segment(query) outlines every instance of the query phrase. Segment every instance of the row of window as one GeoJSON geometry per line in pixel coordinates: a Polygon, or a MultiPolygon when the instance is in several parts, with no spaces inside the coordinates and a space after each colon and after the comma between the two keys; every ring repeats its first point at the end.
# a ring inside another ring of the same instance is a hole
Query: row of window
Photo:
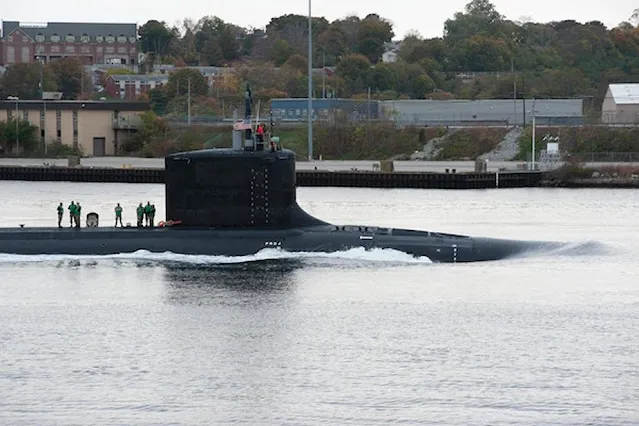
{"type": "MultiPolygon", "coordinates": [[[[131,54],[135,54],[137,48],[133,47],[129,48],[125,47],[117,47],[117,53],[125,54],[130,52],[131,54]]],[[[116,51],[115,47],[109,47],[109,46],[104,49],[101,45],[96,48],[96,53],[103,53],[104,51],[107,53],[115,53],[116,51]]],[[[76,46],[72,45],[65,46],[65,51],[68,53],[76,53],[76,46]]],[[[61,46],[54,45],[50,47],[50,52],[55,53],[61,52],[61,46]]],[[[46,48],[42,45],[36,45],[35,53],[44,53],[46,48]]],[[[82,53],[91,53],[91,48],[87,46],[81,46],[79,50],[82,53]]]]}
{"type": "MultiPolygon", "coordinates": [[[[78,40],[84,43],[88,43],[91,39],[87,34],[77,37],[69,33],[64,39],[67,42],[72,43],[78,41],[78,40]]],[[[105,41],[108,43],[114,43],[116,40],[115,36],[110,34],[105,37],[100,35],[95,37],[95,42],[101,43],[105,41]]],[[[133,43],[137,41],[136,36],[128,36],[120,35],[117,37],[117,43],[126,43],[127,41],[133,43]]],[[[57,34],[54,34],[49,37],[49,41],[54,42],[61,42],[61,36],[57,34]]],[[[36,42],[44,42],[46,38],[43,34],[36,34],[36,42]]],[[[12,35],[7,36],[7,42],[14,42],[14,36],[12,35]]],[[[22,36],[22,43],[27,43],[31,40],[27,37],[22,36]]]]}

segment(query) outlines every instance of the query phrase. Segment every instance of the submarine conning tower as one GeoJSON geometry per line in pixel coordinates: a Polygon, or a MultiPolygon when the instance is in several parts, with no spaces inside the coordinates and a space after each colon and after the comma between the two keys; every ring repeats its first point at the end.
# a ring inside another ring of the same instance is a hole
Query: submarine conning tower
{"type": "MultiPolygon", "coordinates": [[[[165,158],[166,220],[180,221],[180,227],[213,228],[293,228],[327,224],[302,211],[296,201],[295,155],[292,151],[268,146],[266,150],[263,143],[258,142],[251,127],[251,116],[252,102],[250,89],[247,85],[244,119],[234,125],[233,148],[208,149],[172,154],[165,158]]],[[[271,132],[274,125],[271,119],[271,132]]]]}

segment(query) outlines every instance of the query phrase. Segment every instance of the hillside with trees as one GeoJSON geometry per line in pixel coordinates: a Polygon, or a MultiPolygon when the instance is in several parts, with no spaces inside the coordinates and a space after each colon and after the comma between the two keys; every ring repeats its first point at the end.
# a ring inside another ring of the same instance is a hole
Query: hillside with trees
{"type": "MultiPolygon", "coordinates": [[[[423,39],[418,32],[410,32],[401,41],[391,43],[396,37],[391,23],[379,15],[371,14],[363,18],[350,16],[330,22],[322,17],[312,18],[313,64],[315,68],[328,67],[334,71],[323,82],[330,97],[360,97],[370,91],[375,99],[415,98],[452,99],[479,99],[512,98],[515,82],[518,97],[557,98],[580,97],[587,99],[585,107],[598,109],[609,83],[639,81],[639,9],[615,28],[607,28],[599,21],[580,23],[572,20],[544,23],[511,21],[502,16],[488,0],[474,0],[444,23],[442,38],[423,39]],[[398,46],[398,60],[393,63],[381,62],[382,54],[392,45],[398,46]]],[[[185,19],[179,29],[153,19],[139,27],[140,50],[146,54],[142,72],[151,70],[156,64],[232,67],[232,74],[212,95],[218,98],[241,96],[244,85],[248,81],[261,97],[306,97],[308,20],[306,16],[291,14],[272,18],[264,30],[245,29],[211,15],[197,20],[185,19]]],[[[0,96],[19,90],[25,99],[35,98],[39,91],[40,65],[19,64],[9,68],[0,82],[0,96]]],[[[73,61],[67,60],[66,65],[46,64],[44,80],[46,89],[63,91],[67,98],[78,97],[83,92],[78,71],[69,66],[73,61]]],[[[322,96],[322,80],[315,77],[315,95],[322,96]]]]}
{"type": "MultiPolygon", "coordinates": [[[[321,17],[313,18],[313,67],[335,67],[335,75],[326,82],[329,94],[341,97],[353,97],[371,91],[377,99],[408,98],[461,98],[466,99],[513,98],[513,80],[517,80],[518,96],[546,98],[575,97],[587,98],[592,108],[600,106],[608,83],[639,81],[639,10],[615,28],[607,28],[599,21],[580,23],[572,20],[544,23],[507,20],[488,0],[474,0],[445,22],[442,37],[425,39],[416,32],[408,33],[399,44],[399,62],[383,63],[380,58],[396,35],[390,22],[374,13],[363,18],[351,16],[331,22],[321,17]]],[[[252,83],[257,91],[269,89],[291,97],[305,97],[308,26],[307,16],[285,15],[273,18],[263,31],[244,29],[215,17],[205,17],[196,22],[186,18],[181,28],[171,28],[162,22],[150,21],[140,27],[141,47],[149,56],[149,63],[172,63],[176,65],[228,66],[240,69],[239,77],[252,83]]],[[[322,94],[317,81],[316,94],[322,94]]]]}

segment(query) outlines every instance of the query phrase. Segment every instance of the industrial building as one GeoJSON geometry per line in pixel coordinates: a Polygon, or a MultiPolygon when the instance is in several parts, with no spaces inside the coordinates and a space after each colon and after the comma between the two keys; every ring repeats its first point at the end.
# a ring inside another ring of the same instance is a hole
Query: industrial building
{"type": "Polygon", "coordinates": [[[84,156],[109,156],[116,155],[121,141],[132,132],[136,132],[141,122],[139,114],[150,109],[148,102],[108,102],[84,101],[0,100],[0,121],[9,120],[15,117],[28,121],[39,129],[40,142],[42,146],[57,142],[81,150],[84,156]]]}
{"type": "Polygon", "coordinates": [[[26,24],[15,21],[3,21],[2,26],[2,37],[0,41],[0,66],[5,66],[17,63],[31,63],[39,61],[47,62],[51,60],[68,57],[78,57],[85,65],[100,64],[115,64],[136,67],[138,59],[137,40],[137,24],[52,22],[41,24],[26,24]]]}
{"type": "Polygon", "coordinates": [[[543,125],[578,125],[583,123],[583,99],[527,99],[509,100],[497,99],[495,100],[403,100],[381,101],[386,118],[405,124],[414,125],[447,125],[451,126],[468,125],[505,125],[509,126],[527,124],[531,124],[534,115],[538,124],[543,125]]]}
{"type": "MultiPolygon", "coordinates": [[[[538,125],[579,125],[583,123],[583,101],[579,99],[520,99],[516,101],[510,100],[394,100],[388,101],[341,99],[313,99],[314,119],[325,119],[336,111],[341,111],[350,119],[356,121],[371,119],[388,119],[404,125],[429,126],[455,126],[500,125],[507,126],[531,124],[534,115],[538,125]]],[[[307,118],[308,103],[306,97],[293,99],[271,99],[271,107],[274,117],[281,120],[296,121],[307,118]]]]}
{"type": "Polygon", "coordinates": [[[602,105],[602,122],[607,124],[630,125],[634,125],[639,124],[639,83],[632,83],[630,84],[610,84],[607,90],[605,98],[602,105]]]}

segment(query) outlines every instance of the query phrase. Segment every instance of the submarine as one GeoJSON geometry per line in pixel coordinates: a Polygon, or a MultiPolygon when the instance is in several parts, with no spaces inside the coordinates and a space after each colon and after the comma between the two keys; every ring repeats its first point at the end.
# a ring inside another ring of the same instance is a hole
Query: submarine
{"type": "Polygon", "coordinates": [[[282,148],[277,137],[272,136],[274,124],[270,116],[270,135],[255,133],[252,124],[252,99],[250,87],[246,86],[244,119],[233,123],[233,148],[206,149],[172,154],[165,157],[165,196],[166,220],[157,227],[99,227],[97,220],[88,220],[85,228],[29,227],[0,228],[0,253],[27,255],[55,254],[60,255],[111,255],[145,250],[150,252],[195,255],[242,256],[255,254],[264,249],[275,249],[290,252],[337,252],[355,248],[374,249],[393,249],[418,257],[426,257],[437,263],[456,263],[500,260],[532,250],[538,250],[557,243],[483,238],[436,232],[368,226],[330,224],[309,214],[298,205],[296,198],[295,154],[282,148]]]}

